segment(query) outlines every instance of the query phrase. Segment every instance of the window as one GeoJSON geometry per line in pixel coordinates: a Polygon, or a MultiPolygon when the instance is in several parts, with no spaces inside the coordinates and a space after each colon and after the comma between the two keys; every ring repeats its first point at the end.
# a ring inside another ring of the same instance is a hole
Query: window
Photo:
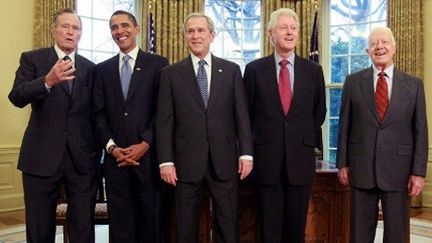
{"type": "Polygon", "coordinates": [[[255,59],[261,57],[261,31],[262,27],[261,18],[261,0],[205,0],[205,13],[212,18],[215,24],[216,37],[211,47],[211,52],[217,56],[223,58],[230,60],[238,64],[243,70],[246,64],[255,59]]]}
{"type": "Polygon", "coordinates": [[[77,12],[81,18],[83,27],[82,36],[79,45],[79,53],[93,62],[98,63],[112,57],[118,53],[119,49],[112,39],[109,24],[109,20],[113,12],[117,10],[124,10],[134,14],[136,9],[135,0],[77,0],[77,12]]]}
{"type": "Polygon", "coordinates": [[[329,47],[323,50],[329,50],[329,72],[330,76],[327,80],[328,113],[327,134],[327,147],[326,160],[334,164],[336,162],[337,140],[338,132],[339,112],[341,100],[342,86],[346,76],[351,73],[356,72],[369,66],[370,61],[365,51],[367,47],[367,39],[371,29],[377,26],[386,26],[387,12],[387,0],[330,0],[329,9],[330,22],[329,31],[329,47]]]}

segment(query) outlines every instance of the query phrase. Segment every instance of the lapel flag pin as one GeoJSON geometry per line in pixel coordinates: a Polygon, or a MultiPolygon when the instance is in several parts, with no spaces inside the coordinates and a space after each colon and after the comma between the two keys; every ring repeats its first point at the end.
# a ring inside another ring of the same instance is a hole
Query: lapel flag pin
{"type": "Polygon", "coordinates": [[[218,72],[222,73],[220,72],[224,71],[222,69],[218,69],[218,72]]]}

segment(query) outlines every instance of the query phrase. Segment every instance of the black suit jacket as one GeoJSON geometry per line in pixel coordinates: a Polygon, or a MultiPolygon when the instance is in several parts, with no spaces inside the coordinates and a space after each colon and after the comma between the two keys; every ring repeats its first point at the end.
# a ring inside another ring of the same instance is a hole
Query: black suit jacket
{"type": "Polygon", "coordinates": [[[350,171],[350,186],[369,189],[378,186],[381,190],[396,191],[406,190],[408,181],[410,175],[416,175],[425,177],[428,152],[428,135],[424,89],[422,80],[404,73],[395,68],[393,75],[393,84],[389,106],[382,123],[378,123],[375,101],[373,81],[373,71],[372,67],[346,77],[343,90],[339,124],[339,132],[337,164],[338,168],[349,167],[350,171]]]}
{"type": "Polygon", "coordinates": [[[249,120],[240,70],[237,64],[212,56],[212,73],[209,99],[207,108],[205,108],[193,67],[191,56],[164,69],[162,73],[158,101],[157,122],[156,127],[158,154],[160,163],[167,162],[174,162],[179,181],[199,181],[204,177],[210,157],[214,169],[218,178],[222,180],[234,178],[237,174],[238,155],[252,155],[252,149],[249,120]]]}
{"type": "Polygon", "coordinates": [[[75,65],[76,69],[72,96],[68,91],[67,81],[53,87],[48,91],[44,84],[45,76],[58,59],[54,48],[43,48],[27,52],[22,54],[13,87],[9,95],[10,101],[16,106],[21,108],[30,103],[32,108],[29,122],[23,138],[18,164],[18,168],[26,173],[41,176],[49,176],[54,174],[63,158],[67,145],[77,170],[83,173],[92,171],[97,162],[92,129],[90,121],[90,109],[93,63],[79,55],[75,55],[75,65]]]}
{"type": "Polygon", "coordinates": [[[313,183],[315,172],[314,148],[316,145],[316,135],[324,121],[326,112],[324,79],[321,66],[295,55],[294,68],[294,85],[293,98],[289,112],[285,117],[283,110],[278,89],[277,78],[274,54],[257,60],[248,64],[245,69],[244,80],[249,106],[254,139],[254,165],[259,183],[271,185],[280,180],[281,171],[284,169],[290,183],[294,185],[307,185],[313,183]]]}
{"type": "MultiPolygon", "coordinates": [[[[157,90],[160,77],[160,71],[164,66],[168,65],[168,60],[163,57],[146,53],[139,50],[132,75],[128,92],[127,99],[124,99],[122,91],[119,70],[119,54],[97,65],[95,69],[94,110],[97,131],[99,143],[105,148],[105,147],[111,137],[119,147],[125,147],[145,141],[153,148],[154,132],[154,122],[157,90]]],[[[113,156],[105,156],[105,160],[114,160],[113,156]]],[[[142,159],[150,159],[149,152],[142,159]]]]}

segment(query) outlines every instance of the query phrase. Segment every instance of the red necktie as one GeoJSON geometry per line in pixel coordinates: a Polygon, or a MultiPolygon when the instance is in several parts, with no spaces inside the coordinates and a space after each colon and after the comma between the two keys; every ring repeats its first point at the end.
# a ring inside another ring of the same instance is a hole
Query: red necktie
{"type": "Polygon", "coordinates": [[[389,103],[388,96],[388,87],[387,83],[385,79],[385,75],[386,75],[384,71],[379,72],[379,76],[376,87],[375,97],[377,113],[379,122],[382,123],[389,103]]]}
{"type": "Polygon", "coordinates": [[[289,71],[287,67],[288,62],[287,60],[283,60],[279,62],[280,67],[279,78],[279,83],[278,87],[279,89],[280,97],[284,112],[285,116],[287,114],[290,108],[291,103],[292,99],[292,94],[290,78],[289,71]]]}

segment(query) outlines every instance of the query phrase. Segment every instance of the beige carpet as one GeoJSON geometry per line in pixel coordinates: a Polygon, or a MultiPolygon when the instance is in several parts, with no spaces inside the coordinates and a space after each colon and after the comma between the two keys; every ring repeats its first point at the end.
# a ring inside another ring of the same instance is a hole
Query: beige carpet
{"type": "MultiPolygon", "coordinates": [[[[427,220],[412,218],[410,221],[410,234],[411,232],[410,239],[410,243],[432,243],[432,222],[427,220]]],[[[382,243],[383,231],[383,225],[382,221],[380,221],[377,228],[376,233],[376,237],[374,243],[382,243]]]]}

